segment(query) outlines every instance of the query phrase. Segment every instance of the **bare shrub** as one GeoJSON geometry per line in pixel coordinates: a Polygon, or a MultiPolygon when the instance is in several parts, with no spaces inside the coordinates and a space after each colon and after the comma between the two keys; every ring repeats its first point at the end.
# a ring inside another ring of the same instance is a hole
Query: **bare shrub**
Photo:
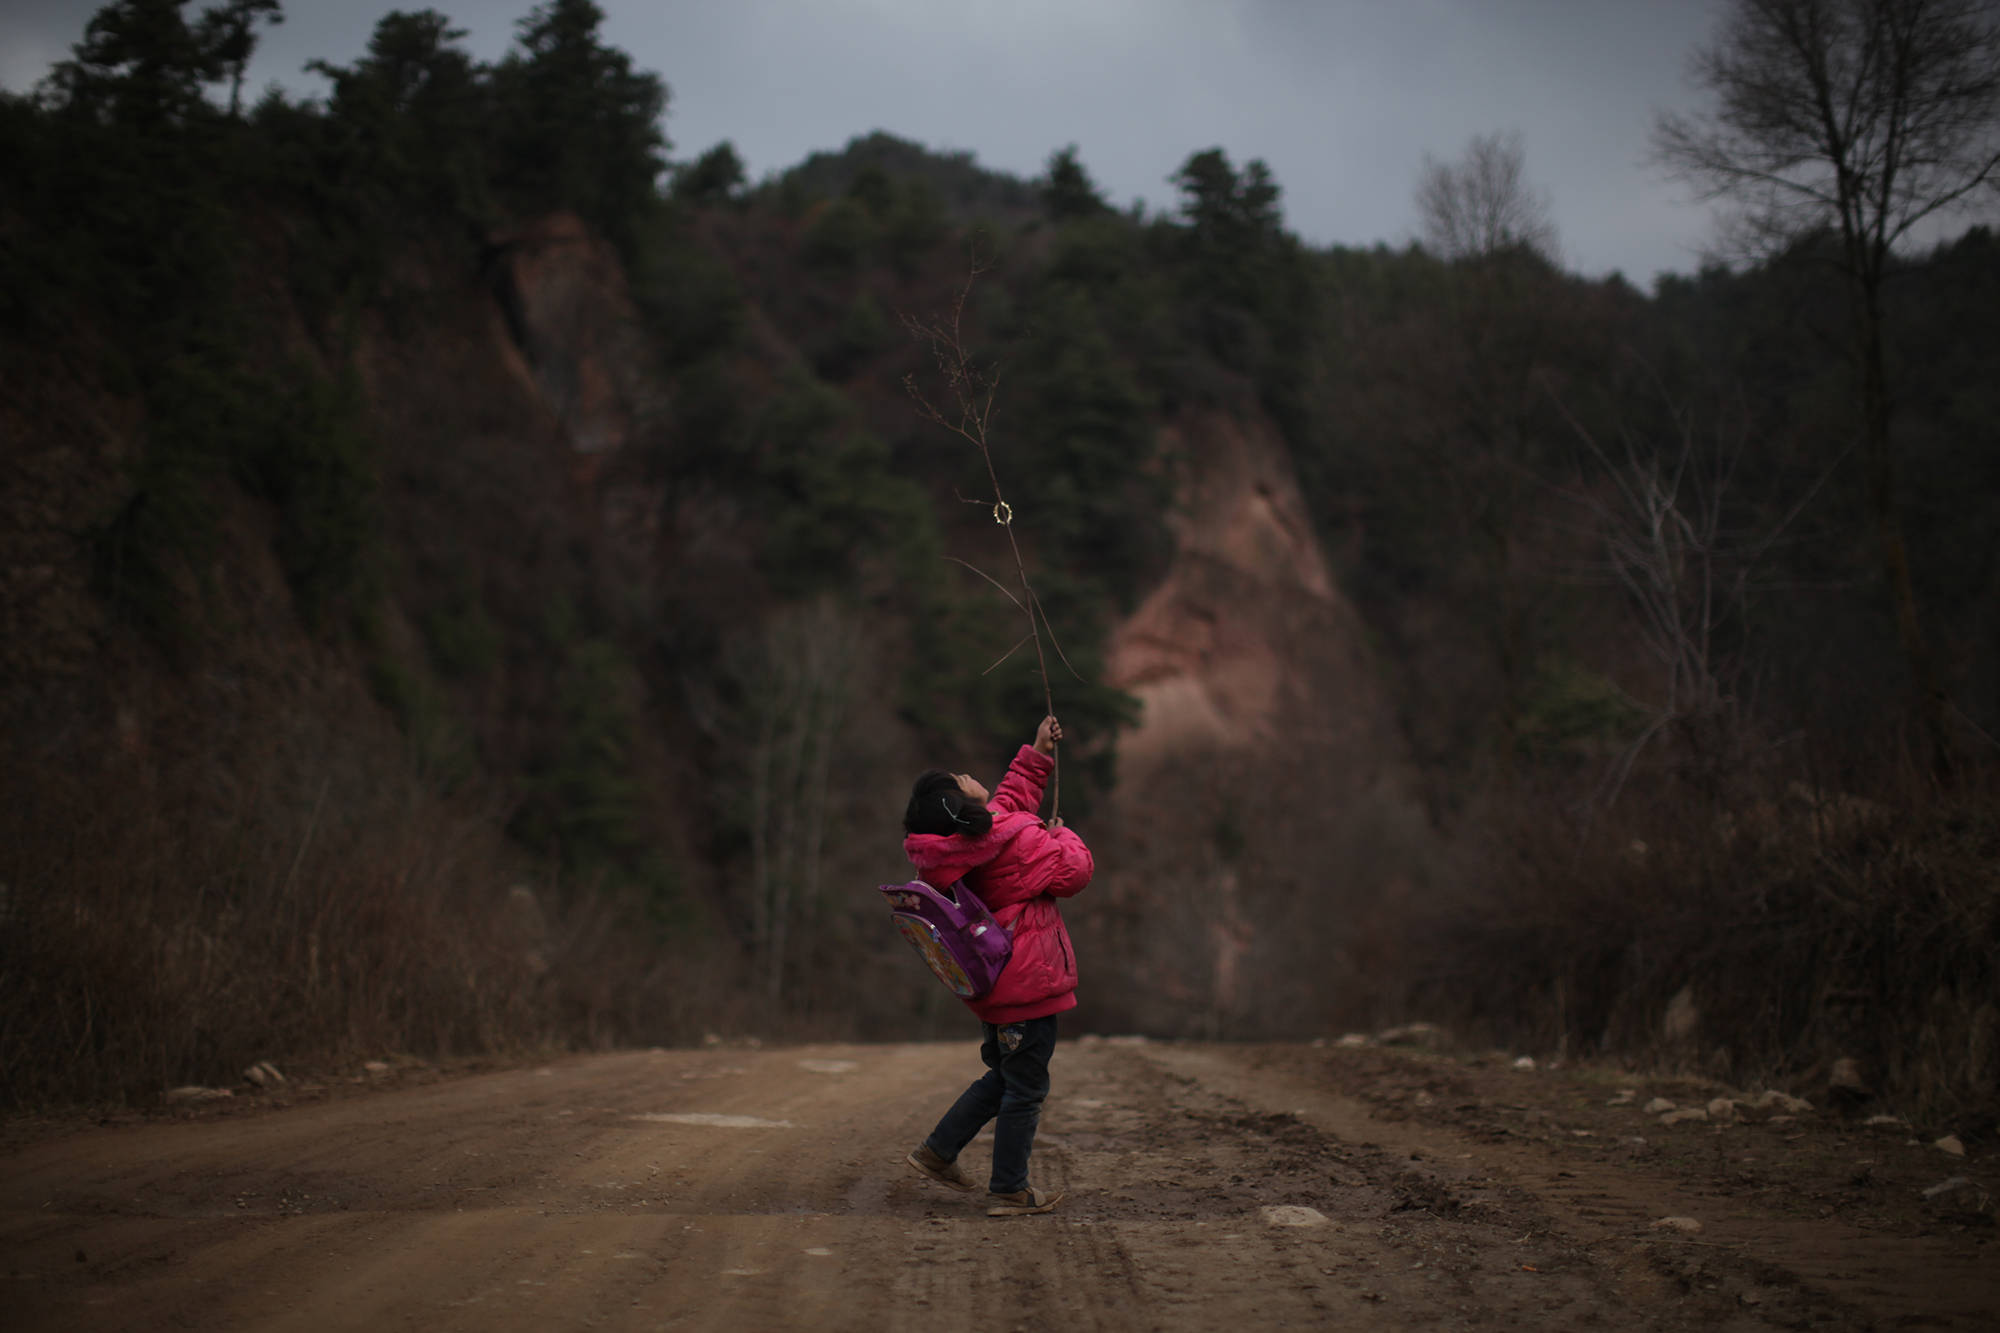
{"type": "Polygon", "coordinates": [[[1494,821],[1484,881],[1440,902],[1416,932],[1409,1009],[1451,1023],[1471,1039],[1531,1050],[1614,1057],[1700,1072],[1743,1084],[1821,1079],[1835,1057],[1854,1057],[1885,1096],[1919,1117],[1992,1110],[2000,1048],[1990,1000],[2000,982],[2000,822],[1990,789],[1942,801],[1921,787],[1864,798],[1773,779],[1757,799],[1740,799],[1728,813],[1681,783],[1662,784],[1604,818],[1580,844],[1550,836],[1562,819],[1545,801],[1527,800],[1494,821]],[[1694,1005],[1693,1028],[1678,1040],[1665,1029],[1668,1007],[1684,990],[1694,1005]]]}
{"type": "Polygon", "coordinates": [[[505,887],[498,867],[468,863],[480,854],[387,791],[366,802],[327,799],[331,779],[299,800],[191,766],[163,784],[129,770],[11,785],[2,806],[10,913],[2,948],[10,983],[0,1017],[0,1049],[9,1102],[139,1099],[175,1082],[231,1082],[244,1065],[270,1056],[393,1050],[435,1054],[513,1045],[553,1035],[534,1015],[532,978],[522,960],[502,957],[473,900],[505,887]]]}
{"type": "Polygon", "coordinates": [[[143,1102],[180,1083],[233,1084],[244,1067],[264,1058],[310,1069],[389,1052],[433,1059],[690,1036],[689,1009],[708,1005],[727,963],[665,954],[641,904],[580,892],[548,898],[549,927],[527,932],[509,902],[524,869],[489,816],[448,805],[362,725],[341,733],[328,711],[305,710],[254,738],[188,738],[178,755],[135,755],[110,744],[90,770],[53,771],[7,766],[0,784],[0,1105],[143,1102]]]}
{"type": "Polygon", "coordinates": [[[554,1032],[564,1047],[602,1050],[638,1044],[686,1045],[714,1032],[737,1033],[758,1027],[763,1010],[749,984],[749,961],[717,943],[728,939],[724,924],[686,908],[663,917],[660,905],[604,884],[576,885],[558,899],[549,917],[548,975],[543,979],[554,1032]]]}
{"type": "Polygon", "coordinates": [[[1147,782],[1145,805],[1128,805],[1096,848],[1102,883],[1077,899],[1073,917],[1093,1023],[1100,1027],[1209,1039],[1298,1039],[1383,1021],[1398,1010],[1400,981],[1409,971],[1404,923],[1447,875],[1443,849],[1419,805],[1388,775],[1363,786],[1345,762],[1348,751],[1321,741],[1278,754],[1256,756],[1219,749],[1186,756],[1147,782]]]}

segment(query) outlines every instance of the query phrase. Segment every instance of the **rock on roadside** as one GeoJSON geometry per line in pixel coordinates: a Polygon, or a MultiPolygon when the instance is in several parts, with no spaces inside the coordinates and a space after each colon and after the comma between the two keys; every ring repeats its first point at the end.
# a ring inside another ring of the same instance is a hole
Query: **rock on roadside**
{"type": "Polygon", "coordinates": [[[1922,1191],[1922,1199],[1926,1208],[1944,1219],[1990,1222],[1997,1212],[1993,1193],[1969,1177],[1954,1176],[1922,1191]]]}
{"type": "Polygon", "coordinates": [[[1873,1098],[1873,1091],[1861,1076],[1859,1062],[1851,1057],[1840,1057],[1834,1061],[1828,1076],[1828,1096],[1834,1101],[1856,1106],[1873,1098]]]}
{"type": "Polygon", "coordinates": [[[1260,1215],[1267,1225],[1282,1227],[1308,1227],[1324,1225],[1330,1220],[1316,1209],[1301,1205],[1274,1205],[1261,1208],[1260,1215]]]}
{"type": "Polygon", "coordinates": [[[1767,1090],[1761,1093],[1748,1104],[1755,1110],[1770,1110],[1774,1108],[1785,1114],[1794,1116],[1813,1111],[1811,1102],[1773,1090],[1767,1090]]]}

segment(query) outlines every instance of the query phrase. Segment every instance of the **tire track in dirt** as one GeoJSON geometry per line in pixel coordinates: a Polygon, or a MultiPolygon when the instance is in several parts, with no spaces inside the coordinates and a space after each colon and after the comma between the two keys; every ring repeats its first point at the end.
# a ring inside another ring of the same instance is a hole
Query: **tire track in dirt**
{"type": "Polygon", "coordinates": [[[1604,1313],[1623,1304],[1594,1265],[1570,1255],[1525,1271],[1511,1230],[1518,1217],[1475,1218],[1438,1194],[1432,1182],[1372,1143],[1328,1133],[1294,1114],[1245,1099],[1176,1063],[1173,1047],[1151,1043],[1101,1049],[1099,1080],[1128,1099],[1114,1117],[1063,1135],[1063,1147],[1095,1187],[1084,1213],[1117,1231],[1162,1302],[1194,1302],[1220,1322],[1287,1315],[1315,1321],[1333,1318],[1381,1327],[1550,1327],[1566,1308],[1604,1313]],[[1323,1225],[1299,1228],[1272,1226],[1265,1209],[1312,1208],[1327,1220],[1323,1225]],[[1202,1262],[1185,1260],[1193,1246],[1202,1262]]]}
{"type": "Polygon", "coordinates": [[[89,1133],[16,1154],[0,1184],[0,1233],[18,1327],[368,1329],[418,1322],[464,1327],[896,1328],[929,1326],[921,1299],[961,1306],[968,1292],[1023,1317],[1082,1315],[1080,1326],[1111,1327],[1123,1296],[1101,1282],[1120,1257],[1094,1237],[1053,1237],[1050,1228],[1012,1230],[913,1176],[899,1159],[978,1066],[969,1045],[608,1057],[259,1117],[89,1133]],[[916,1244],[943,1245],[956,1271],[933,1295],[892,1299],[898,1275],[938,1272],[916,1244]],[[720,1118],[705,1124],[648,1118],[680,1115],[720,1118]]]}

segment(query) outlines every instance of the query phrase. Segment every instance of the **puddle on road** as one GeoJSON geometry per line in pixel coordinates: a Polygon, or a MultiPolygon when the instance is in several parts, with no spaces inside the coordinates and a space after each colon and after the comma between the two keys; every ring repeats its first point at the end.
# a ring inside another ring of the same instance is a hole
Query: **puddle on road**
{"type": "Polygon", "coordinates": [[[787,1120],[775,1120],[746,1115],[699,1112],[680,1113],[642,1113],[630,1117],[638,1121],[687,1124],[726,1128],[756,1129],[761,1128],[798,1128],[795,1124],[787,1120]]]}
{"type": "Polygon", "coordinates": [[[850,1060],[828,1059],[802,1059],[797,1062],[799,1068],[812,1072],[831,1074],[842,1074],[854,1072],[860,1067],[858,1062],[850,1060]]]}

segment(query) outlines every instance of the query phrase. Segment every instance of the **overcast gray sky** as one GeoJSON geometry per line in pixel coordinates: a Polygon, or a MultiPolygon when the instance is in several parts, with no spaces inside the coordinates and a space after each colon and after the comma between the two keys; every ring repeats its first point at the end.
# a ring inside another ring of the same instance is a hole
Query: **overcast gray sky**
{"type": "MultiPolygon", "coordinates": [[[[1567,266],[1593,276],[1616,269],[1644,287],[1659,270],[1691,271],[1710,232],[1709,213],[1645,160],[1652,112],[1692,101],[1683,77],[1689,50],[1712,31],[1722,0],[605,0],[605,38],[666,79],[672,93],[666,129],[679,159],[732,139],[756,177],[877,128],[939,148],[971,150],[986,166],[1033,176],[1051,152],[1069,142],[1113,201],[1170,208],[1175,192],[1166,179],[1191,152],[1219,144],[1238,162],[1263,157],[1283,188],[1287,224],[1312,244],[1401,244],[1415,232],[1413,190],[1425,153],[1453,159],[1475,133],[1520,131],[1530,179],[1548,192],[1567,266]]],[[[396,6],[374,0],[286,0],[286,23],[266,30],[250,81],[317,95],[325,84],[300,70],[311,57],[347,64],[361,52],[378,16],[396,6]]],[[[96,0],[0,0],[0,85],[29,88],[79,38],[96,0]]],[[[466,44],[483,60],[499,57],[534,0],[405,0],[402,8],[436,7],[469,33],[466,44]]]]}

